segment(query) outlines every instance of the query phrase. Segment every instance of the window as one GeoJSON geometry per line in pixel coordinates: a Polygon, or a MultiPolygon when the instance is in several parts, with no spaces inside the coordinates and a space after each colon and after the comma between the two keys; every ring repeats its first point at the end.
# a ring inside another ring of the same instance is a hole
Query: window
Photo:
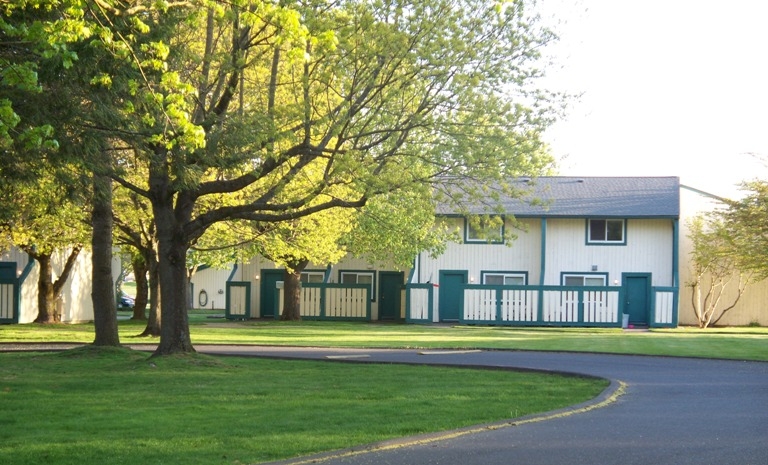
{"type": "Polygon", "coordinates": [[[585,275],[567,274],[563,274],[562,281],[564,286],[606,286],[606,275],[585,275]]]}
{"type": "Polygon", "coordinates": [[[325,279],[325,272],[319,271],[306,271],[301,273],[301,277],[300,279],[302,283],[323,283],[325,279]]]}
{"type": "Polygon", "coordinates": [[[465,242],[478,243],[489,243],[498,244],[503,243],[504,235],[504,218],[500,216],[494,216],[490,217],[484,216],[482,217],[474,217],[465,219],[465,242]]]}
{"type": "Polygon", "coordinates": [[[591,244],[597,243],[610,244],[625,244],[625,220],[621,219],[589,219],[587,223],[587,233],[588,235],[587,242],[591,244]]]}
{"type": "Polygon", "coordinates": [[[521,273],[484,272],[482,273],[483,279],[482,277],[483,284],[492,285],[526,285],[526,275],[521,273]]]}
{"type": "Polygon", "coordinates": [[[371,301],[375,301],[374,272],[341,271],[340,274],[340,282],[344,284],[364,284],[369,285],[371,301]]]}

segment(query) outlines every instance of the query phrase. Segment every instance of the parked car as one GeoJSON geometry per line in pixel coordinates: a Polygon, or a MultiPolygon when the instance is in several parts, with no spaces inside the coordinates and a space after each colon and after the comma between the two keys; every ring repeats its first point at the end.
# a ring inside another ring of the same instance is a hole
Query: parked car
{"type": "Polygon", "coordinates": [[[135,302],[134,298],[124,294],[123,293],[120,297],[118,305],[119,310],[120,309],[131,309],[135,306],[135,302]]]}

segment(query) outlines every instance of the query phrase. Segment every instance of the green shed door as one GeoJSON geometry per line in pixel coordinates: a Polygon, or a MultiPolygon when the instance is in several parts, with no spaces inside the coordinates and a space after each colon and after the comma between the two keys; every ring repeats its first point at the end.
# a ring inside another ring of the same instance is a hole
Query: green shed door
{"type": "Polygon", "coordinates": [[[629,324],[645,326],[649,324],[650,304],[650,290],[651,276],[648,274],[625,274],[623,277],[625,296],[625,304],[624,313],[629,313],[629,324]]]}
{"type": "Polygon", "coordinates": [[[468,271],[439,271],[439,317],[440,321],[459,321],[463,307],[463,290],[461,285],[467,283],[468,271]]]}
{"type": "Polygon", "coordinates": [[[280,269],[278,270],[262,270],[261,277],[260,302],[260,316],[263,318],[276,318],[280,316],[277,314],[276,303],[279,297],[277,293],[276,285],[278,281],[282,281],[284,277],[284,270],[280,269]]]}
{"type": "Polygon", "coordinates": [[[401,318],[401,296],[404,279],[404,274],[401,272],[385,272],[380,272],[379,297],[379,320],[397,320],[401,318]]]}

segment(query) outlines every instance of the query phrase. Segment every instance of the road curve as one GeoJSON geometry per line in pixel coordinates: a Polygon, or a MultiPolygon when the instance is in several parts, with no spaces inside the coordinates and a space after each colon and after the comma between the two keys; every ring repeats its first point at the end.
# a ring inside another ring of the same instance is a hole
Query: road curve
{"type": "Polygon", "coordinates": [[[591,354],[500,351],[440,351],[288,348],[241,346],[196,346],[201,353],[269,357],[350,360],[361,362],[386,362],[515,368],[574,373],[603,377],[624,384],[624,394],[598,408],[581,410],[572,415],[556,415],[548,419],[503,427],[474,429],[471,433],[437,435],[427,438],[409,438],[387,443],[382,447],[368,447],[279,462],[285,464],[321,463],[327,465],[411,464],[416,465],[572,465],[577,464],[666,465],[709,464],[768,465],[768,363],[657,357],[591,354]]]}

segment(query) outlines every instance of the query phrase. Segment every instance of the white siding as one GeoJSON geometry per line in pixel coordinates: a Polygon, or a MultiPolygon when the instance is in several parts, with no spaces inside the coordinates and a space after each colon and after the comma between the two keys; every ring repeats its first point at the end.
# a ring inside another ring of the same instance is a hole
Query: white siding
{"type": "MultiPolygon", "coordinates": [[[[91,296],[92,282],[92,275],[91,254],[89,250],[82,250],[79,254],[69,277],[68,282],[64,287],[61,296],[61,321],[65,323],[73,323],[93,321],[93,305],[91,296]]],[[[38,311],[37,294],[37,281],[39,277],[39,265],[34,261],[34,265],[20,288],[19,323],[31,323],[37,317],[38,311]]],[[[0,257],[0,261],[15,261],[17,265],[17,276],[26,267],[29,259],[27,254],[17,249],[13,249],[3,253],[0,257]]],[[[61,251],[53,254],[52,262],[53,280],[57,279],[62,271],[69,252],[61,251]]],[[[113,254],[112,271],[113,279],[117,278],[120,268],[120,260],[118,254],[113,254]]]]}
{"type": "Polygon", "coordinates": [[[673,284],[672,269],[673,247],[673,220],[656,219],[652,220],[628,219],[626,227],[626,245],[586,245],[586,219],[549,219],[547,224],[546,267],[545,285],[561,285],[561,272],[589,272],[608,273],[608,285],[621,285],[622,273],[632,272],[643,273],[652,273],[652,286],[669,286],[673,284]]]}
{"type": "MultiPolygon", "coordinates": [[[[539,276],[541,248],[540,219],[523,219],[519,221],[526,227],[526,231],[514,231],[518,237],[510,245],[498,244],[476,243],[467,244],[461,243],[449,243],[444,254],[436,258],[432,258],[425,254],[420,255],[420,270],[418,270],[417,282],[423,283],[427,282],[438,283],[440,270],[468,270],[470,282],[480,283],[482,271],[507,271],[528,272],[528,284],[538,284],[539,276]]],[[[457,227],[463,227],[464,221],[457,218],[451,219],[451,223],[457,227]]]]}
{"type": "Polygon", "coordinates": [[[192,291],[191,302],[193,308],[202,308],[200,305],[200,295],[204,290],[207,295],[207,302],[204,308],[212,310],[220,309],[224,309],[226,305],[226,283],[231,273],[232,269],[221,269],[208,268],[197,271],[192,277],[192,291]]]}

